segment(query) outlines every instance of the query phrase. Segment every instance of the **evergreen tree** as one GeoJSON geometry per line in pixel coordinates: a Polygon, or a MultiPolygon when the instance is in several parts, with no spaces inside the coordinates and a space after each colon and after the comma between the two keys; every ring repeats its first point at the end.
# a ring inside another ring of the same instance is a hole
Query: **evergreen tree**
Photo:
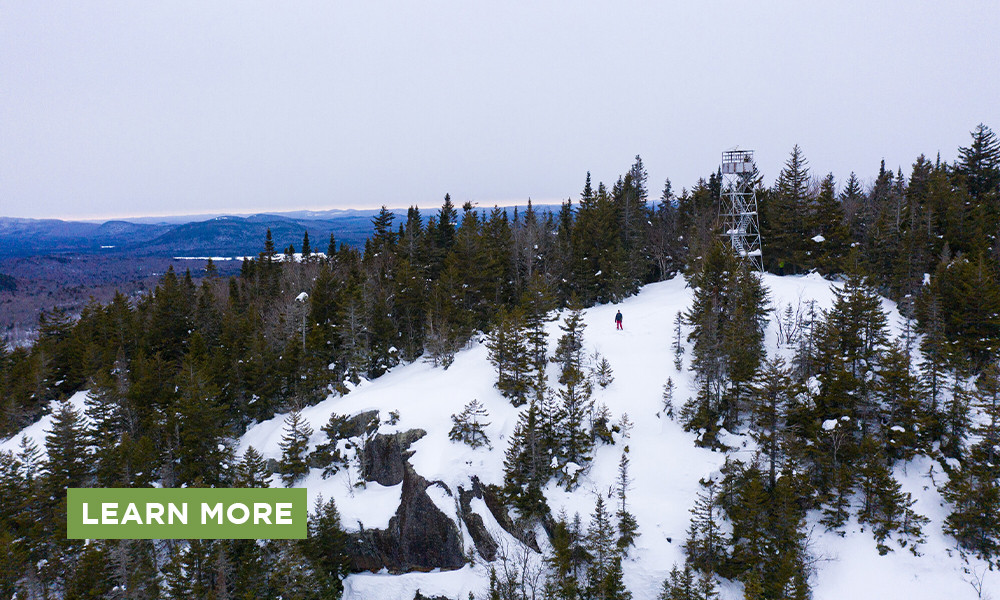
{"type": "Polygon", "coordinates": [[[715,582],[709,573],[696,578],[696,572],[692,569],[690,564],[685,564],[682,571],[675,564],[668,577],[664,582],[657,600],[715,600],[719,597],[715,582]]]}
{"type": "Polygon", "coordinates": [[[690,430],[706,429],[703,443],[712,444],[721,418],[725,427],[733,430],[738,425],[741,407],[749,391],[750,383],[764,355],[763,338],[767,305],[767,294],[756,274],[751,272],[722,243],[716,243],[706,257],[700,271],[691,277],[690,283],[695,289],[694,300],[685,317],[692,327],[688,339],[694,342],[692,364],[700,390],[694,416],[684,425],[690,430]]]}
{"type": "Polygon", "coordinates": [[[799,146],[795,144],[776,182],[768,203],[767,216],[771,226],[767,231],[762,232],[768,241],[768,251],[769,261],[777,265],[784,264],[784,273],[794,273],[811,268],[815,263],[813,257],[807,255],[811,241],[806,228],[810,222],[813,201],[809,189],[810,177],[808,163],[799,146]]]}
{"type": "Polygon", "coordinates": [[[634,546],[636,537],[638,537],[638,523],[635,517],[627,510],[626,496],[632,482],[628,472],[629,464],[627,445],[619,461],[619,470],[616,493],[620,504],[616,513],[618,520],[618,538],[616,544],[622,554],[626,553],[629,546],[634,546]]]}
{"type": "Polygon", "coordinates": [[[46,433],[45,444],[47,458],[45,464],[45,474],[47,486],[54,499],[65,497],[66,488],[85,487],[90,480],[92,466],[84,418],[70,402],[66,401],[59,404],[53,414],[51,429],[46,433]]]}
{"type": "Polygon", "coordinates": [[[549,516],[549,509],[542,489],[551,477],[551,449],[546,439],[552,437],[547,432],[535,400],[531,400],[527,408],[522,410],[511,438],[510,444],[505,454],[504,471],[504,493],[509,502],[517,511],[522,521],[529,522],[549,516]]]}
{"type": "Polygon", "coordinates": [[[301,248],[301,252],[303,261],[308,261],[312,254],[312,250],[309,239],[308,232],[309,231],[305,230],[303,235],[303,239],[301,248]]]}
{"type": "Polygon", "coordinates": [[[516,406],[521,406],[527,401],[530,385],[531,356],[522,313],[517,308],[511,311],[501,308],[494,326],[487,339],[486,345],[489,352],[489,360],[497,370],[497,389],[516,406]]]}
{"type": "Polygon", "coordinates": [[[599,353],[595,352],[592,359],[590,378],[598,384],[602,389],[608,387],[614,380],[613,371],[609,361],[599,353]]]}
{"type": "Polygon", "coordinates": [[[545,559],[548,571],[547,597],[563,600],[573,600],[581,597],[583,591],[581,583],[581,572],[584,564],[590,560],[590,556],[583,544],[579,515],[577,514],[572,524],[568,523],[564,512],[555,522],[552,528],[551,545],[551,552],[545,559]]]}
{"type": "Polygon", "coordinates": [[[593,447],[593,438],[586,428],[587,419],[593,408],[590,383],[574,371],[569,372],[566,383],[557,391],[561,404],[558,410],[555,434],[558,440],[558,448],[556,454],[557,462],[560,470],[561,483],[568,489],[575,488],[581,471],[585,469],[590,460],[593,447]]]}
{"type": "Polygon", "coordinates": [[[225,468],[231,460],[231,449],[226,429],[225,408],[219,401],[219,390],[211,381],[211,377],[197,355],[187,356],[177,377],[179,395],[174,401],[172,413],[168,422],[172,432],[169,454],[173,459],[164,475],[170,486],[211,487],[222,485],[225,475],[225,468]]]}
{"type": "Polygon", "coordinates": [[[682,329],[684,317],[682,312],[678,311],[674,321],[674,328],[671,347],[674,355],[674,368],[679,371],[683,368],[683,356],[685,348],[682,342],[682,329]]]}
{"type": "MultiPolygon", "coordinates": [[[[962,255],[949,260],[942,260],[935,271],[927,292],[937,303],[945,337],[952,352],[949,356],[951,365],[967,374],[980,372],[1000,346],[1000,287],[992,270],[984,257],[971,261],[962,255]]],[[[924,312],[924,328],[929,328],[929,312],[924,312]]]]}
{"type": "Polygon", "coordinates": [[[315,592],[318,598],[340,599],[343,589],[342,579],[349,573],[348,537],[341,525],[339,513],[332,498],[324,502],[319,496],[308,523],[308,536],[302,543],[302,553],[308,560],[314,574],[317,588],[315,592]]]}
{"type": "MultiPolygon", "coordinates": [[[[845,220],[845,216],[841,201],[837,200],[833,173],[824,178],[821,184],[819,194],[816,199],[815,211],[810,232],[820,237],[823,241],[814,241],[814,250],[810,250],[813,257],[813,263],[823,274],[839,273],[842,269],[841,261],[847,254],[850,242],[849,232],[845,220]]],[[[820,238],[813,237],[813,241],[820,238]]]]}
{"type": "Polygon", "coordinates": [[[446,194],[437,221],[436,238],[437,247],[446,252],[454,244],[457,221],[457,212],[450,198],[450,194],[446,194]]]}
{"type": "Polygon", "coordinates": [[[678,201],[673,192],[671,181],[666,179],[660,201],[657,205],[649,237],[649,248],[655,267],[654,279],[659,280],[667,279],[676,273],[685,262],[684,250],[680,232],[678,201]]]}
{"type": "Polygon", "coordinates": [[[528,347],[529,360],[532,370],[533,387],[537,397],[547,389],[546,380],[546,366],[548,362],[548,336],[546,330],[546,324],[554,320],[555,316],[550,316],[549,312],[553,306],[553,300],[549,287],[541,276],[537,274],[528,281],[528,285],[521,298],[521,305],[524,315],[525,340],[528,347]]]}
{"type": "Polygon", "coordinates": [[[553,360],[560,365],[560,374],[559,383],[566,384],[568,380],[582,381],[584,360],[583,345],[583,332],[586,326],[582,317],[582,311],[579,307],[570,310],[560,328],[564,332],[558,342],[553,360]]]}
{"type": "Polygon", "coordinates": [[[720,515],[720,508],[717,501],[717,483],[710,479],[702,479],[700,483],[702,487],[697,496],[695,506],[691,509],[692,517],[687,540],[684,545],[688,561],[693,567],[706,573],[712,574],[716,573],[719,567],[726,559],[725,546],[719,521],[720,515]]]}
{"type": "Polygon", "coordinates": [[[620,557],[616,546],[613,527],[602,496],[598,494],[594,512],[587,533],[587,546],[591,559],[587,574],[589,585],[589,596],[596,598],[607,598],[614,597],[614,588],[619,587],[621,582],[612,582],[610,576],[614,559],[620,557]]]}
{"type": "Polygon", "coordinates": [[[674,419],[674,409],[673,400],[676,387],[673,382],[672,378],[668,377],[667,381],[664,385],[663,392],[661,397],[662,401],[662,413],[666,415],[669,419],[674,419]]]}
{"type": "Polygon", "coordinates": [[[962,177],[970,195],[976,200],[984,199],[989,195],[1000,196],[1000,141],[992,130],[983,124],[979,124],[971,133],[972,137],[972,144],[968,147],[959,148],[959,157],[955,169],[956,173],[962,177]]]}
{"type": "Polygon", "coordinates": [[[924,541],[921,527],[929,521],[913,511],[912,506],[915,502],[908,493],[904,494],[888,467],[886,458],[879,448],[877,442],[870,437],[865,437],[860,446],[862,462],[858,472],[858,478],[862,501],[858,514],[859,523],[871,523],[879,552],[883,555],[892,550],[884,543],[895,531],[900,534],[899,543],[902,548],[911,543],[910,549],[916,555],[918,546],[924,541]]]}
{"type": "Polygon", "coordinates": [[[887,318],[881,307],[881,300],[862,275],[853,272],[841,289],[834,289],[835,301],[817,335],[817,358],[820,387],[816,400],[816,410],[822,419],[838,418],[846,415],[860,423],[863,432],[879,427],[881,414],[875,397],[874,380],[869,374],[878,371],[881,355],[887,345],[887,318]]]}
{"type": "Polygon", "coordinates": [[[286,486],[291,487],[310,470],[307,461],[307,452],[310,438],[313,433],[313,429],[298,410],[294,410],[284,419],[284,430],[280,444],[282,455],[280,466],[282,479],[286,486]]]}
{"type": "Polygon", "coordinates": [[[101,544],[95,543],[85,546],[77,560],[76,569],[66,584],[65,597],[80,600],[100,600],[108,597],[112,591],[112,580],[110,576],[111,567],[107,551],[101,544]]]}
{"type": "Polygon", "coordinates": [[[995,463],[989,463],[981,447],[976,446],[961,468],[950,470],[949,479],[942,491],[943,498],[952,505],[952,510],[945,520],[944,532],[954,537],[961,549],[987,561],[995,562],[1000,555],[1000,526],[995,516],[1000,510],[1000,484],[998,480],[998,469],[995,463]]]}
{"type": "Polygon", "coordinates": [[[266,462],[263,457],[253,446],[249,446],[245,452],[241,461],[236,464],[233,475],[233,487],[242,488],[264,488],[269,487],[270,472],[267,468],[266,462]]]}
{"type": "Polygon", "coordinates": [[[460,413],[451,416],[453,426],[449,433],[449,438],[454,441],[462,442],[474,448],[485,446],[492,449],[492,445],[483,428],[491,424],[485,420],[489,416],[486,408],[476,399],[472,399],[463,409],[460,413]]]}
{"type": "Polygon", "coordinates": [[[792,380],[790,371],[785,365],[784,361],[779,357],[767,362],[759,375],[752,392],[751,411],[751,433],[759,447],[767,466],[767,479],[769,487],[773,488],[776,482],[777,474],[781,469],[784,456],[788,413],[797,390],[792,380]]]}
{"type": "Polygon", "coordinates": [[[942,434],[941,449],[943,455],[952,458],[960,458],[966,453],[966,441],[969,436],[971,421],[970,407],[972,403],[972,394],[967,387],[967,381],[961,378],[956,378],[939,419],[942,434]]]}
{"type": "Polygon", "coordinates": [[[929,420],[924,411],[919,382],[918,378],[912,373],[909,356],[898,342],[890,345],[881,358],[881,369],[875,391],[879,397],[888,431],[884,432],[887,438],[889,455],[893,459],[909,459],[918,451],[920,443],[919,433],[928,426],[929,420]]]}

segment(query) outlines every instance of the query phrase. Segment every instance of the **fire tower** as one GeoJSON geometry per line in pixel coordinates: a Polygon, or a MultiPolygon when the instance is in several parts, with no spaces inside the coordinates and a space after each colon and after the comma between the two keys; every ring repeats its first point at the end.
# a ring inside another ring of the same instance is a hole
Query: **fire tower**
{"type": "Polygon", "coordinates": [[[724,235],[730,238],[731,245],[737,256],[749,261],[755,270],[762,272],[763,266],[756,197],[754,183],[756,171],[752,150],[730,150],[722,153],[721,173],[722,173],[720,210],[722,214],[725,231],[724,235]]]}

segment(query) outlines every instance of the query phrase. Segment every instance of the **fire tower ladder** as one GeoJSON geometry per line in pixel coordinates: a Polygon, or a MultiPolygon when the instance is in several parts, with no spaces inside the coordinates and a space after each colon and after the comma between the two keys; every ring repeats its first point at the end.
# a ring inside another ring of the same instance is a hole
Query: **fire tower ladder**
{"type": "Polygon", "coordinates": [[[722,186],[721,209],[725,231],[724,235],[729,237],[731,245],[736,255],[750,262],[753,269],[763,272],[763,267],[761,245],[754,180],[756,172],[752,150],[730,150],[722,153],[721,171],[722,175],[722,186]]]}

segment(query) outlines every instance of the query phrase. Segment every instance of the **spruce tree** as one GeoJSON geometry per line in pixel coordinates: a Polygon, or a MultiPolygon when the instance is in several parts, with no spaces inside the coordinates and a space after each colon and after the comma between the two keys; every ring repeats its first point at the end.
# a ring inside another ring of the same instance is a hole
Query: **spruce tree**
{"type": "Polygon", "coordinates": [[[925,411],[918,378],[912,373],[909,357],[898,341],[890,345],[881,360],[881,369],[875,391],[884,409],[883,415],[887,430],[882,433],[886,437],[890,457],[895,460],[911,458],[919,449],[921,431],[928,427],[929,421],[925,411]]]}
{"type": "MultiPolygon", "coordinates": [[[[971,260],[964,256],[958,256],[950,260],[942,260],[934,272],[927,292],[936,300],[943,325],[944,335],[952,351],[949,356],[951,365],[966,375],[980,372],[1000,347],[1000,288],[994,272],[986,258],[980,256],[971,260]]],[[[926,320],[930,313],[925,313],[924,328],[929,328],[931,324],[926,320]]]]}
{"type": "Polygon", "coordinates": [[[674,368],[679,371],[683,368],[683,356],[685,349],[682,340],[682,329],[684,317],[682,312],[678,311],[674,321],[674,327],[671,346],[674,356],[674,368]]]}
{"type": "Polygon", "coordinates": [[[286,486],[291,487],[310,470],[307,460],[307,452],[310,438],[313,433],[312,427],[302,416],[298,410],[294,410],[284,419],[284,430],[280,444],[282,455],[280,462],[281,476],[286,486]]]}
{"type": "Polygon", "coordinates": [[[602,388],[606,388],[614,381],[613,370],[609,361],[598,352],[595,352],[592,357],[590,378],[594,381],[602,388]]]}
{"type": "Polygon", "coordinates": [[[531,400],[527,408],[522,410],[511,438],[510,444],[505,454],[504,471],[504,494],[508,501],[517,511],[522,521],[529,522],[547,517],[549,510],[542,488],[550,480],[552,452],[548,439],[552,436],[546,433],[545,426],[535,400],[531,400]]]}
{"type": "Polygon", "coordinates": [[[529,395],[531,383],[531,357],[523,315],[519,309],[508,311],[505,307],[501,307],[492,331],[488,335],[486,343],[489,359],[497,371],[497,388],[505,397],[509,398],[514,406],[521,406],[526,402],[529,395]]]}
{"type": "Polygon", "coordinates": [[[683,570],[674,565],[668,577],[663,583],[658,600],[716,600],[719,596],[715,582],[710,574],[703,574],[699,576],[689,563],[685,563],[683,570]]]}
{"type": "Polygon", "coordinates": [[[634,546],[639,533],[638,523],[634,515],[628,511],[626,498],[632,482],[629,472],[628,446],[627,445],[620,458],[616,491],[619,503],[616,514],[618,521],[618,537],[616,544],[620,553],[625,554],[630,546],[634,546]]]}
{"type": "Polygon", "coordinates": [[[308,232],[309,231],[305,230],[303,235],[303,239],[301,249],[302,258],[304,262],[309,261],[312,254],[312,250],[309,239],[308,232]]]}
{"type": "Polygon", "coordinates": [[[688,561],[695,568],[709,574],[715,574],[719,567],[726,559],[726,555],[721,526],[719,522],[720,512],[717,496],[717,483],[710,479],[701,479],[701,487],[694,506],[691,510],[692,517],[687,539],[684,546],[688,561]]]}
{"type": "Polygon", "coordinates": [[[822,181],[814,212],[810,234],[813,234],[812,261],[823,274],[841,273],[842,267],[841,261],[846,254],[850,244],[849,232],[846,224],[844,211],[841,201],[836,197],[834,177],[831,172],[822,181]]]}
{"type": "Polygon", "coordinates": [[[540,401],[548,389],[546,367],[549,361],[548,356],[548,335],[546,331],[546,324],[556,318],[549,313],[553,305],[553,300],[549,287],[540,275],[536,274],[528,283],[528,287],[521,296],[521,305],[524,315],[525,339],[528,349],[528,356],[531,369],[530,375],[532,391],[536,399],[540,401]]]}
{"type": "Polygon", "coordinates": [[[692,306],[684,316],[692,328],[688,338],[694,345],[691,367],[695,371],[699,389],[699,397],[693,416],[685,425],[689,430],[705,429],[706,433],[703,443],[712,444],[719,427],[720,416],[726,428],[735,429],[739,423],[741,406],[746,400],[751,381],[764,355],[763,341],[768,296],[759,278],[735,257],[729,249],[717,242],[705,258],[701,270],[691,276],[690,283],[695,290],[692,306]]]}
{"type": "Polygon", "coordinates": [[[169,456],[173,457],[171,472],[164,473],[170,485],[212,487],[222,485],[225,475],[225,469],[232,457],[224,406],[220,402],[218,388],[212,383],[210,374],[201,356],[191,355],[185,358],[177,378],[179,395],[174,401],[168,422],[171,430],[169,456]]]}
{"type": "Polygon", "coordinates": [[[880,425],[880,414],[875,393],[875,382],[870,373],[877,372],[882,354],[887,345],[887,320],[878,295],[868,284],[866,278],[854,271],[849,276],[842,289],[833,288],[835,301],[819,331],[817,338],[817,361],[819,370],[820,390],[816,398],[816,407],[821,419],[839,418],[846,415],[860,423],[863,433],[880,425]]]}
{"type": "Polygon", "coordinates": [[[557,362],[560,366],[560,372],[559,383],[565,384],[568,380],[582,377],[584,363],[583,342],[583,332],[586,326],[583,321],[581,308],[572,308],[559,328],[564,332],[558,341],[553,361],[557,362]]]}
{"type": "Polygon", "coordinates": [[[815,259],[807,254],[811,241],[806,228],[810,222],[813,200],[809,191],[810,176],[807,162],[799,146],[795,145],[778,178],[771,196],[774,207],[770,212],[774,215],[772,228],[765,233],[768,240],[768,254],[776,264],[784,263],[784,273],[791,274],[807,270],[815,265],[815,259]]]}
{"type": "Polygon", "coordinates": [[[343,590],[342,580],[349,573],[350,559],[348,551],[349,541],[347,533],[343,530],[340,520],[340,516],[333,499],[325,501],[318,496],[313,512],[309,515],[307,539],[302,540],[302,553],[308,560],[314,574],[317,586],[316,592],[320,598],[340,598],[343,590]]]}
{"type": "Polygon", "coordinates": [[[986,561],[995,562],[1000,556],[1000,528],[996,516],[1000,510],[1000,487],[996,464],[988,462],[980,447],[975,447],[970,456],[959,468],[950,470],[949,479],[942,491],[943,498],[951,504],[952,510],[945,520],[944,532],[955,538],[960,549],[986,561]]]}
{"type": "Polygon", "coordinates": [[[781,464],[785,450],[786,424],[789,410],[797,390],[792,380],[790,371],[779,357],[767,362],[756,380],[751,396],[751,433],[758,445],[766,463],[768,483],[770,487],[774,487],[781,464]]]}
{"type": "Polygon", "coordinates": [[[619,556],[615,541],[614,530],[602,496],[598,494],[593,515],[587,533],[587,546],[591,559],[587,574],[589,585],[589,596],[597,598],[607,598],[610,585],[609,576],[614,559],[619,556]]]}
{"type": "Polygon", "coordinates": [[[956,173],[962,177],[970,195],[976,200],[983,199],[991,194],[995,196],[1000,195],[1000,141],[992,130],[984,124],[980,124],[971,132],[972,142],[969,147],[963,147],[959,149],[959,157],[955,169],[956,173]]]}
{"type": "Polygon", "coordinates": [[[47,456],[45,463],[45,475],[47,487],[54,500],[65,497],[65,489],[87,486],[91,478],[92,466],[85,419],[69,401],[64,401],[58,405],[53,414],[51,429],[46,433],[45,444],[47,456]]]}
{"type": "Polygon", "coordinates": [[[661,411],[667,418],[674,419],[674,403],[673,405],[674,394],[676,387],[673,382],[672,378],[668,377],[667,381],[664,385],[661,397],[662,403],[662,409],[661,411]]]}
{"type": "Polygon", "coordinates": [[[264,488],[269,487],[270,472],[267,468],[266,462],[261,454],[251,445],[245,450],[242,460],[236,464],[233,475],[233,487],[242,488],[264,488]]]}
{"type": "Polygon", "coordinates": [[[858,513],[858,522],[871,524],[879,553],[884,555],[892,549],[884,543],[895,532],[900,534],[899,541],[901,548],[909,544],[911,551],[916,554],[919,544],[923,543],[922,525],[927,523],[927,519],[915,513],[912,509],[914,502],[908,493],[903,493],[898,482],[894,478],[888,466],[887,461],[877,442],[870,437],[866,437],[860,445],[861,463],[858,472],[859,491],[861,492],[862,503],[858,513]]]}
{"type": "Polygon", "coordinates": [[[453,426],[449,433],[449,439],[467,444],[473,448],[485,446],[491,449],[492,445],[484,429],[491,424],[485,420],[489,417],[487,409],[476,399],[472,399],[463,409],[460,413],[451,416],[453,426]]]}
{"type": "Polygon", "coordinates": [[[561,513],[552,526],[551,551],[545,558],[548,573],[547,596],[561,600],[574,600],[581,597],[583,592],[581,584],[581,570],[583,565],[590,557],[582,543],[579,522],[579,515],[577,514],[574,523],[568,523],[565,513],[561,513]]]}

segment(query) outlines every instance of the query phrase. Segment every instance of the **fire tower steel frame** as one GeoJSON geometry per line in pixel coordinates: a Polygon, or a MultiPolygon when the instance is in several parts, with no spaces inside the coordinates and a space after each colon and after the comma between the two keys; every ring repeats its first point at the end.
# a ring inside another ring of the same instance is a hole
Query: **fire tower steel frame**
{"type": "Polygon", "coordinates": [[[730,238],[731,245],[737,256],[749,261],[756,271],[763,271],[762,253],[754,179],[756,171],[752,150],[730,150],[722,153],[721,173],[722,179],[720,211],[723,217],[724,235],[730,238]]]}

